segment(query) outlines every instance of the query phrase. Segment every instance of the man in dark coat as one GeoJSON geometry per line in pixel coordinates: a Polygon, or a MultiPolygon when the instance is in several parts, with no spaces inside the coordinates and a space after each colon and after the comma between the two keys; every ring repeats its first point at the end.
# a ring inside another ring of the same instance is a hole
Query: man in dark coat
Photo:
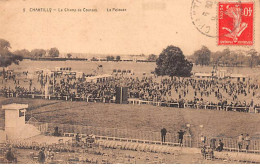
{"type": "Polygon", "coordinates": [[[39,153],[38,158],[40,164],[44,164],[45,160],[45,155],[44,150],[46,149],[42,148],[39,153]]]}
{"type": "Polygon", "coordinates": [[[161,134],[162,142],[165,142],[166,135],[167,131],[164,127],[162,130],[161,128],[161,134]]]}
{"type": "Polygon", "coordinates": [[[14,155],[11,149],[12,148],[9,148],[6,154],[6,159],[7,159],[9,163],[11,163],[15,162],[16,164],[17,160],[14,155]]]}
{"type": "Polygon", "coordinates": [[[54,134],[52,135],[57,136],[61,136],[60,132],[59,134],[59,129],[60,128],[56,127],[54,129],[54,134]]]}
{"type": "Polygon", "coordinates": [[[221,152],[223,150],[224,144],[222,141],[223,140],[219,140],[219,145],[218,143],[217,151],[221,152]]]}
{"type": "Polygon", "coordinates": [[[80,137],[78,132],[76,135],[76,142],[80,142],[80,137]]]}
{"type": "Polygon", "coordinates": [[[178,137],[179,141],[178,141],[181,147],[183,144],[183,138],[185,131],[181,130],[178,132],[178,137]]]}
{"type": "Polygon", "coordinates": [[[210,149],[211,147],[214,151],[216,148],[216,139],[214,138],[213,137],[210,141],[210,149]]]}

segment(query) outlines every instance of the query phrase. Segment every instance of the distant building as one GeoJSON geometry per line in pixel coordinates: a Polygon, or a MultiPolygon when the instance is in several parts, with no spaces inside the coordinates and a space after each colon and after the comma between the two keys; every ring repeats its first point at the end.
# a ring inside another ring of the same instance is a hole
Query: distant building
{"type": "Polygon", "coordinates": [[[113,73],[112,74],[118,75],[116,74],[128,75],[126,74],[133,75],[134,73],[134,71],[129,69],[113,69],[113,73]]]}
{"type": "Polygon", "coordinates": [[[244,82],[249,78],[247,76],[240,74],[230,74],[229,78],[235,81],[240,81],[244,82]]]}
{"type": "Polygon", "coordinates": [[[4,130],[0,130],[0,144],[2,144],[6,142],[6,137],[7,139],[6,134],[4,130]]]}
{"type": "Polygon", "coordinates": [[[70,67],[55,67],[55,71],[58,72],[69,72],[73,69],[70,67]]]}
{"type": "Polygon", "coordinates": [[[203,79],[210,79],[214,78],[223,79],[229,79],[233,81],[238,81],[239,83],[239,81],[243,82],[247,81],[249,77],[246,76],[242,74],[237,74],[227,73],[227,71],[225,70],[217,70],[219,71],[214,71],[211,73],[203,73],[197,72],[193,74],[195,75],[192,75],[196,78],[203,79]]]}
{"type": "Polygon", "coordinates": [[[14,103],[12,104],[2,105],[2,109],[5,110],[5,131],[0,133],[3,138],[6,135],[7,140],[18,139],[23,139],[32,137],[40,134],[40,131],[35,127],[29,124],[26,124],[25,121],[25,116],[28,106],[28,104],[18,104],[14,103]]]}
{"type": "Polygon", "coordinates": [[[142,54],[143,55],[130,55],[130,56],[132,60],[132,61],[136,62],[139,61],[143,61],[147,60],[147,57],[146,56],[142,54]]]}
{"type": "Polygon", "coordinates": [[[95,76],[85,77],[86,81],[88,82],[92,82],[96,83],[108,81],[112,78],[112,75],[106,74],[102,74],[104,75],[99,75],[95,76]]]}
{"type": "Polygon", "coordinates": [[[194,76],[196,78],[201,78],[199,79],[204,78],[208,79],[212,78],[212,73],[195,73],[194,76]]]}
{"type": "Polygon", "coordinates": [[[227,71],[225,70],[219,70],[215,72],[217,78],[226,78],[227,76],[227,71]]]}

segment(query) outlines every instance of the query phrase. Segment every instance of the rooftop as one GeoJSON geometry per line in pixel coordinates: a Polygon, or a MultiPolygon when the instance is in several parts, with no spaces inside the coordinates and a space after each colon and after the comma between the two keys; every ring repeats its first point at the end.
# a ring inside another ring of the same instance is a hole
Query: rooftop
{"type": "Polygon", "coordinates": [[[234,78],[247,77],[245,75],[239,74],[231,74],[230,77],[234,78]]]}
{"type": "Polygon", "coordinates": [[[195,73],[194,76],[200,76],[211,77],[212,75],[212,73],[195,73]]]}
{"type": "Polygon", "coordinates": [[[10,104],[2,105],[2,109],[23,109],[28,108],[28,104],[21,104],[14,103],[10,104]]]}

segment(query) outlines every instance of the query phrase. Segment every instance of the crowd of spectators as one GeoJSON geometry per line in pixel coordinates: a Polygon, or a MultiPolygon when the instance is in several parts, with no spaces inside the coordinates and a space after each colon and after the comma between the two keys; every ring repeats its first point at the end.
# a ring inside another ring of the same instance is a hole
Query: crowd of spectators
{"type": "MultiPolygon", "coordinates": [[[[44,95],[46,90],[53,98],[65,97],[72,100],[97,99],[102,102],[110,102],[115,100],[116,92],[116,87],[128,87],[128,98],[165,103],[178,103],[180,107],[184,107],[184,105],[191,107],[206,106],[219,106],[220,108],[228,110],[234,108],[252,107],[256,108],[260,107],[253,99],[256,97],[259,90],[259,85],[252,80],[243,81],[238,81],[210,79],[183,78],[174,77],[170,78],[144,77],[141,78],[130,76],[125,77],[121,76],[117,76],[105,81],[93,82],[88,82],[84,79],[75,77],[71,75],[53,74],[49,76],[39,73],[35,79],[28,79],[23,81],[23,83],[14,75],[6,78],[2,80],[2,83],[8,83],[3,85],[1,89],[1,93],[6,96],[10,93],[17,97],[25,97],[32,94],[39,95],[44,95]]],[[[248,112],[248,109],[242,109],[240,110],[248,112]]],[[[27,73],[22,74],[27,76],[27,73]]]]}

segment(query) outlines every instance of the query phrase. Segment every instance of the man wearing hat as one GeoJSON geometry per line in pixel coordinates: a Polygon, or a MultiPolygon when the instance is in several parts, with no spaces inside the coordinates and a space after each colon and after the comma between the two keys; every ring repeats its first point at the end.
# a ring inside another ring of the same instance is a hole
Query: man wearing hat
{"type": "Polygon", "coordinates": [[[44,154],[45,149],[46,148],[42,147],[39,153],[38,159],[39,161],[39,163],[44,164],[45,162],[45,152],[44,154]]]}
{"type": "Polygon", "coordinates": [[[178,137],[180,146],[184,145],[183,144],[183,138],[185,131],[181,130],[178,132],[178,137]]]}

